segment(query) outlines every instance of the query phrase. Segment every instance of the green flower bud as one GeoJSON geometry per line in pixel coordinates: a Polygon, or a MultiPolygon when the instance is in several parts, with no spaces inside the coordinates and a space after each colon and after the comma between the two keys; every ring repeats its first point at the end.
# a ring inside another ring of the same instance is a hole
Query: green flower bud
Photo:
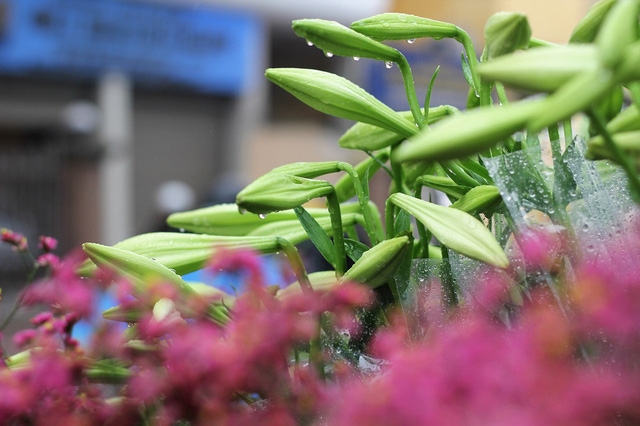
{"type": "Polygon", "coordinates": [[[483,213],[494,210],[500,203],[502,201],[499,189],[495,186],[491,185],[481,185],[471,189],[462,197],[450,206],[464,212],[471,214],[483,213]]]}
{"type": "Polygon", "coordinates": [[[567,119],[574,114],[585,110],[603,98],[617,84],[611,72],[605,69],[599,69],[592,71],[586,71],[573,78],[545,100],[543,108],[539,109],[537,114],[532,115],[528,123],[528,130],[535,133],[554,124],[567,119]]]}
{"type": "Polygon", "coordinates": [[[396,62],[401,59],[401,53],[397,50],[391,47],[378,42],[336,22],[319,19],[303,19],[293,21],[292,27],[295,33],[322,50],[328,55],[333,54],[341,56],[370,58],[372,59],[396,62]]]}
{"type": "Polygon", "coordinates": [[[481,63],[478,68],[481,78],[490,81],[498,81],[516,88],[536,92],[553,92],[571,79],[584,71],[597,70],[599,66],[598,59],[598,53],[593,45],[572,45],[570,46],[554,46],[532,49],[503,56],[490,61],[481,63]]]}
{"type": "Polygon", "coordinates": [[[276,239],[272,237],[224,236],[217,236],[168,232],[158,232],[138,235],[118,243],[114,247],[136,253],[152,259],[161,264],[175,271],[180,276],[201,269],[206,261],[210,259],[216,250],[221,248],[236,249],[249,249],[265,253],[272,253],[281,249],[276,239]]]}
{"type": "MultiPolygon", "coordinates": [[[[222,204],[183,212],[173,213],[168,217],[167,222],[172,227],[197,233],[224,236],[243,236],[249,234],[254,230],[266,224],[285,220],[297,220],[294,210],[287,210],[273,213],[261,218],[255,215],[245,215],[240,213],[236,204],[222,204]]],[[[310,208],[306,210],[314,217],[328,216],[327,208],[310,208]]]]}
{"type": "Polygon", "coordinates": [[[392,159],[397,162],[414,161],[438,161],[465,157],[469,155],[482,152],[510,136],[515,132],[522,129],[530,118],[539,112],[542,101],[536,101],[512,103],[501,107],[490,107],[478,108],[443,120],[428,131],[419,134],[400,145],[392,154],[392,159]]]}
{"type": "Polygon", "coordinates": [[[362,255],[346,273],[341,278],[341,282],[355,282],[365,284],[373,288],[375,288],[385,283],[393,276],[400,265],[406,252],[410,246],[408,236],[402,236],[383,241],[363,253],[362,255]]]}
{"type": "MultiPolygon", "coordinates": [[[[339,140],[339,144],[342,148],[351,149],[355,149],[369,152],[383,149],[401,142],[405,138],[397,134],[373,125],[362,123],[356,123],[344,133],[339,140]]],[[[432,124],[449,115],[453,115],[460,112],[454,107],[448,106],[440,106],[429,109],[428,124],[432,124]]],[[[411,111],[403,111],[397,113],[414,123],[411,111]]]]}
{"type": "Polygon", "coordinates": [[[118,305],[107,309],[102,312],[103,318],[113,321],[132,323],[138,322],[143,318],[152,312],[152,307],[144,305],[126,306],[125,307],[118,305]]]}
{"type": "Polygon", "coordinates": [[[495,58],[515,51],[520,49],[524,49],[528,46],[531,35],[531,29],[526,15],[513,12],[498,12],[493,15],[487,20],[484,31],[485,42],[485,46],[488,58],[495,58]]]}
{"type": "Polygon", "coordinates": [[[607,123],[606,128],[609,133],[613,133],[626,132],[636,130],[640,130],[640,110],[635,104],[631,104],[630,106],[623,110],[616,116],[607,123]]]}
{"type": "MultiPolygon", "coordinates": [[[[295,245],[300,243],[309,239],[309,237],[298,220],[272,222],[254,230],[247,236],[257,238],[279,237],[285,239],[295,245]]],[[[343,226],[352,226],[363,221],[362,216],[358,214],[350,213],[346,213],[341,210],[342,222],[343,226]]],[[[315,219],[324,231],[331,235],[333,230],[330,217],[320,217],[315,219]]]]}
{"type": "Polygon", "coordinates": [[[435,39],[448,38],[456,38],[459,34],[459,28],[453,24],[407,14],[397,13],[384,13],[360,20],[351,24],[352,29],[360,33],[377,40],[409,40],[426,37],[435,39]]]}
{"type": "Polygon", "coordinates": [[[596,37],[595,42],[598,49],[601,62],[605,67],[611,68],[615,67],[624,59],[626,47],[632,43],[638,40],[638,15],[640,7],[640,1],[636,0],[618,0],[608,13],[604,19],[596,37]]]}
{"type": "Polygon", "coordinates": [[[606,15],[616,2],[618,0],[600,0],[593,5],[582,20],[577,24],[572,33],[569,40],[570,43],[590,43],[594,40],[599,29],[606,15]]]}
{"type": "MultiPolygon", "coordinates": [[[[640,130],[632,131],[617,133],[611,136],[615,143],[623,152],[636,158],[640,157],[640,130]]],[[[596,136],[587,141],[587,149],[584,155],[589,159],[607,159],[616,160],[616,156],[612,152],[602,136],[596,136]]]]}
{"type": "Polygon", "coordinates": [[[309,179],[285,174],[266,174],[250,184],[237,194],[236,201],[239,208],[257,214],[265,214],[277,211],[295,208],[313,199],[326,196],[334,191],[333,185],[325,181],[309,179]]]}
{"type": "Polygon", "coordinates": [[[106,384],[123,384],[131,377],[131,372],[123,362],[113,359],[104,359],[100,360],[91,360],[84,372],[87,379],[92,382],[96,382],[106,384]]]}
{"type": "Polygon", "coordinates": [[[276,175],[277,174],[286,174],[311,179],[324,175],[341,171],[340,162],[336,161],[328,161],[324,162],[298,162],[286,164],[282,166],[277,167],[266,174],[276,175]]]}
{"type": "Polygon", "coordinates": [[[381,127],[406,137],[416,134],[418,130],[416,126],[358,86],[346,79],[331,73],[310,69],[282,68],[272,69],[266,70],[266,77],[271,81],[284,89],[311,107],[321,112],[338,117],[366,123],[381,127]]]}
{"type": "Polygon", "coordinates": [[[400,193],[393,193],[387,201],[405,210],[412,215],[419,221],[443,244],[449,248],[461,254],[501,268],[506,268],[509,264],[507,257],[491,232],[485,227],[483,223],[469,214],[459,210],[438,205],[400,193]]]}
{"type": "MultiPolygon", "coordinates": [[[[335,275],[335,271],[320,271],[308,274],[308,279],[313,290],[329,290],[333,287],[339,284],[339,282],[335,275]]],[[[297,281],[278,291],[276,295],[277,299],[285,299],[294,295],[298,295],[304,293],[299,283],[297,281]]]]}

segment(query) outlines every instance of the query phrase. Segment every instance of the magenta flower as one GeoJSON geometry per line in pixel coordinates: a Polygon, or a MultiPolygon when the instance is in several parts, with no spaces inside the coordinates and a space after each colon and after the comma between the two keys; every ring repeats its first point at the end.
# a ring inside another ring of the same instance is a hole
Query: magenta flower
{"type": "Polygon", "coordinates": [[[48,236],[44,236],[44,235],[39,237],[39,247],[43,252],[47,253],[52,251],[56,249],[58,242],[55,238],[48,236]]]}
{"type": "Polygon", "coordinates": [[[26,252],[28,247],[27,238],[23,235],[5,228],[0,228],[0,237],[1,241],[9,243],[15,251],[20,252],[26,252]]]}

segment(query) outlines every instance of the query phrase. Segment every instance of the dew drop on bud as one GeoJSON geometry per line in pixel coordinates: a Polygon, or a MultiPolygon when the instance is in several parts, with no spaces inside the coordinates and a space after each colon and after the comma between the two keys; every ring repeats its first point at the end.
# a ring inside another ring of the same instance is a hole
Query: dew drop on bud
{"type": "Polygon", "coordinates": [[[393,62],[389,61],[387,61],[386,63],[385,61],[385,66],[387,69],[391,69],[393,66],[393,62]]]}
{"type": "Polygon", "coordinates": [[[257,216],[259,216],[259,218],[263,220],[266,219],[267,215],[268,214],[262,213],[261,213],[257,216]]]}
{"type": "Polygon", "coordinates": [[[239,214],[244,215],[247,211],[247,210],[241,207],[238,207],[238,210],[239,214]]]}
{"type": "Polygon", "coordinates": [[[413,44],[415,42],[415,38],[411,38],[413,39],[408,39],[407,42],[409,44],[413,44]]]}
{"type": "Polygon", "coordinates": [[[355,61],[359,61],[360,59],[360,57],[356,56],[354,56],[353,59],[355,61]]]}
{"type": "Polygon", "coordinates": [[[327,52],[329,51],[325,52],[326,57],[329,57],[330,58],[334,56],[335,55],[331,52],[327,52]]]}
{"type": "Polygon", "coordinates": [[[311,41],[307,40],[308,47],[309,45],[310,47],[314,45],[311,41]]]}

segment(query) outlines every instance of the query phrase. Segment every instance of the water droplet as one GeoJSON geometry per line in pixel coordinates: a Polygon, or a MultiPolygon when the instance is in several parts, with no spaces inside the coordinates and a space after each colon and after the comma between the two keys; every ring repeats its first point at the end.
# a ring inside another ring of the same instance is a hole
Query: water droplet
{"type": "Polygon", "coordinates": [[[586,232],[589,230],[589,224],[585,223],[582,228],[583,231],[586,232]]]}
{"type": "Polygon", "coordinates": [[[241,207],[238,207],[238,210],[239,214],[244,215],[247,211],[247,210],[241,207]]]}
{"type": "Polygon", "coordinates": [[[594,250],[594,248],[593,244],[589,244],[587,247],[587,251],[591,251],[590,252],[594,250]]]}
{"type": "Polygon", "coordinates": [[[329,51],[325,52],[326,57],[330,58],[334,56],[335,55],[331,52],[327,52],[329,51]]]}
{"type": "Polygon", "coordinates": [[[309,45],[310,47],[314,45],[311,41],[307,40],[308,47],[309,45]]]}
{"type": "Polygon", "coordinates": [[[186,232],[185,231],[185,229],[183,228],[179,228],[179,232],[182,233],[186,232]]]}
{"type": "Polygon", "coordinates": [[[355,61],[359,61],[360,59],[360,57],[356,56],[354,56],[353,59],[355,61]]]}
{"type": "Polygon", "coordinates": [[[415,38],[411,38],[413,39],[408,39],[406,40],[408,44],[413,44],[415,42],[415,38]]]}
{"type": "Polygon", "coordinates": [[[393,66],[393,62],[391,61],[387,61],[385,62],[385,66],[387,69],[391,69],[393,66]]]}
{"type": "Polygon", "coordinates": [[[261,213],[257,216],[259,216],[259,218],[264,220],[265,218],[266,220],[267,214],[263,213],[261,213]]]}

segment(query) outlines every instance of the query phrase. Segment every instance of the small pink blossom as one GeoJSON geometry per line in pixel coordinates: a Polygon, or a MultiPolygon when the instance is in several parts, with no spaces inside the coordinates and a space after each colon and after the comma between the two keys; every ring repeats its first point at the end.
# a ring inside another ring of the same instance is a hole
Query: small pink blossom
{"type": "Polygon", "coordinates": [[[4,242],[6,242],[13,246],[13,249],[18,252],[26,252],[28,247],[27,238],[23,235],[5,228],[1,228],[0,231],[0,239],[4,242]]]}
{"type": "Polygon", "coordinates": [[[44,236],[44,235],[39,237],[39,247],[43,252],[47,253],[52,251],[56,249],[58,243],[57,239],[54,238],[49,236],[44,236]]]}

